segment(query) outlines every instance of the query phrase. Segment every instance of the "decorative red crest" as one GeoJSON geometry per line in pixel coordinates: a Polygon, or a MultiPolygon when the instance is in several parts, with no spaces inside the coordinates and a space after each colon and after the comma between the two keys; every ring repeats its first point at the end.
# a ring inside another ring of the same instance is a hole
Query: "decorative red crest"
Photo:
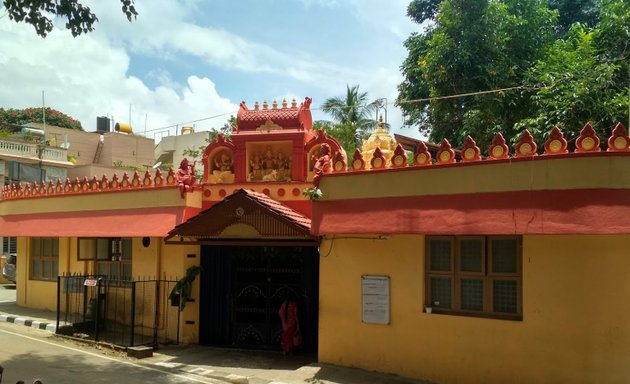
{"type": "Polygon", "coordinates": [[[100,189],[100,185],[96,176],[94,175],[90,183],[92,192],[93,191],[96,191],[100,189]]]}
{"type": "Polygon", "coordinates": [[[537,145],[533,139],[533,137],[529,131],[526,128],[522,133],[518,142],[515,147],[515,157],[528,157],[537,156],[537,145]]]}
{"type": "Polygon", "coordinates": [[[345,172],[347,169],[347,167],[345,159],[341,151],[338,151],[335,155],[333,161],[333,171],[334,173],[345,172]]]}
{"type": "Polygon", "coordinates": [[[67,192],[71,192],[72,190],[72,184],[69,178],[66,178],[64,185],[64,191],[67,192]]]}
{"type": "Polygon", "coordinates": [[[163,182],[163,177],[161,169],[158,168],[156,171],[155,176],[154,183],[157,187],[157,185],[161,185],[163,182]]]}
{"type": "Polygon", "coordinates": [[[575,147],[576,145],[575,151],[576,153],[587,152],[597,152],[601,151],[600,146],[600,140],[596,134],[595,130],[592,128],[591,124],[587,122],[580,132],[579,136],[576,140],[575,147]]]}
{"type": "Polygon", "coordinates": [[[130,186],[130,180],[128,172],[124,172],[122,181],[121,181],[120,185],[122,188],[126,188],[130,186]]]}
{"type": "Polygon", "coordinates": [[[134,171],[134,172],[131,184],[133,187],[137,187],[141,185],[140,177],[138,172],[136,171],[134,171]]]}
{"type": "Polygon", "coordinates": [[[488,150],[488,159],[494,160],[501,159],[505,159],[509,157],[509,149],[504,138],[501,133],[497,133],[493,139],[490,146],[488,150]]]}
{"type": "Polygon", "coordinates": [[[110,188],[110,184],[107,175],[104,174],[101,180],[101,188],[102,190],[106,190],[110,188]]]}
{"type": "Polygon", "coordinates": [[[71,183],[71,191],[74,192],[79,192],[81,187],[80,185],[80,181],[77,176],[71,183]]]}
{"type": "Polygon", "coordinates": [[[612,134],[608,140],[608,147],[607,151],[613,152],[614,151],[630,151],[630,139],[627,132],[625,128],[622,123],[617,123],[615,127],[612,132],[612,134]]]}
{"type": "Polygon", "coordinates": [[[378,147],[373,151],[373,156],[370,163],[372,169],[384,169],[386,166],[386,160],[382,153],[381,149],[378,147]]]}
{"type": "Polygon", "coordinates": [[[408,166],[407,157],[407,156],[404,149],[401,144],[397,144],[396,148],[395,148],[393,157],[392,158],[392,167],[397,168],[406,167],[408,166]]]}
{"type": "Polygon", "coordinates": [[[168,185],[173,184],[176,182],[175,173],[173,169],[171,168],[170,167],[166,180],[168,185]]]}
{"type": "Polygon", "coordinates": [[[544,155],[564,154],[568,152],[567,147],[567,142],[559,128],[556,125],[551,131],[547,140],[544,145],[545,150],[544,155]]]}
{"type": "Polygon", "coordinates": [[[430,165],[432,164],[431,159],[431,154],[428,149],[426,145],[423,141],[419,141],[418,147],[415,154],[414,155],[414,164],[418,166],[423,166],[430,165]]]}
{"type": "Polygon", "coordinates": [[[365,169],[365,161],[363,158],[361,151],[357,148],[354,153],[351,165],[351,169],[354,171],[363,170],[365,169]]]}
{"type": "Polygon", "coordinates": [[[83,191],[88,191],[90,187],[89,184],[89,180],[87,176],[84,176],[80,183],[80,190],[83,191]]]}
{"type": "Polygon", "coordinates": [[[26,185],[25,190],[24,192],[26,196],[30,196],[32,193],[31,184],[27,182],[26,185]]]}
{"type": "Polygon", "coordinates": [[[146,186],[150,186],[152,183],[152,177],[151,173],[147,170],[144,175],[143,181],[143,185],[146,186]]]}
{"type": "Polygon", "coordinates": [[[461,161],[463,162],[480,161],[481,159],[480,150],[476,144],[475,140],[469,135],[468,135],[463,145],[461,153],[461,161]]]}
{"type": "Polygon", "coordinates": [[[64,187],[61,181],[61,179],[57,179],[56,188],[56,192],[60,193],[61,192],[64,190],[64,187]]]}
{"type": "Polygon", "coordinates": [[[449,141],[445,137],[441,143],[437,155],[437,163],[442,164],[455,163],[456,161],[454,152],[449,141]]]}
{"type": "Polygon", "coordinates": [[[120,183],[118,175],[115,173],[112,178],[111,184],[110,184],[112,189],[115,189],[119,187],[120,185],[120,183]]]}
{"type": "Polygon", "coordinates": [[[23,188],[22,183],[19,183],[17,187],[17,195],[19,196],[23,196],[24,192],[23,188]]]}

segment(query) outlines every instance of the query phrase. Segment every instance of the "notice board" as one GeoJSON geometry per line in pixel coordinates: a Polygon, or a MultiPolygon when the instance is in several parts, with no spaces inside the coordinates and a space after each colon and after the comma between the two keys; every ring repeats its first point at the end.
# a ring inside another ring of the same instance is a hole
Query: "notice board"
{"type": "Polygon", "coordinates": [[[362,322],[373,324],[390,324],[390,278],[387,276],[371,275],[362,275],[362,322]]]}

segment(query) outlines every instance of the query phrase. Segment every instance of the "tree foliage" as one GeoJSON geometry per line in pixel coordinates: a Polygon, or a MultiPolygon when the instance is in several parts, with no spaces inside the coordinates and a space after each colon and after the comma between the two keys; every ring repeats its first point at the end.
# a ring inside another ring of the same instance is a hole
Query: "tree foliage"
{"type": "MultiPolygon", "coordinates": [[[[580,1],[573,13],[560,20],[557,15],[567,11],[568,0],[553,1],[551,5],[543,0],[442,0],[439,4],[432,23],[421,33],[412,34],[404,44],[409,53],[401,68],[405,80],[399,86],[398,104],[403,110],[406,125],[416,127],[435,142],[447,137],[455,146],[461,146],[467,135],[472,135],[483,149],[497,131],[514,140],[523,128],[531,128],[538,141],[554,125],[559,124],[575,133],[587,121],[604,126],[621,118],[627,109],[629,18],[628,3],[621,0],[580,1]],[[573,24],[568,33],[559,33],[568,19],[573,24]],[[592,16],[594,6],[599,12],[596,17],[592,16]],[[585,24],[575,23],[586,20],[585,24]]],[[[409,15],[416,21],[423,20],[433,12],[428,0],[414,0],[408,10],[416,9],[417,15],[409,15]],[[414,4],[425,4],[427,9],[412,8],[414,4]]]]}
{"type": "Polygon", "coordinates": [[[521,1],[517,0],[492,1],[484,0],[443,0],[439,5],[434,24],[423,33],[414,34],[404,43],[410,53],[402,67],[404,81],[399,87],[398,103],[404,111],[406,125],[415,125],[424,133],[430,133],[430,139],[437,141],[446,136],[456,146],[460,146],[468,135],[478,137],[481,145],[485,145],[484,139],[499,131],[506,132],[529,110],[529,101],[516,92],[509,92],[434,100],[427,103],[408,101],[511,87],[519,85],[526,71],[539,56],[543,48],[553,37],[554,13],[545,7],[542,0],[521,1]]]}
{"type": "MultiPolygon", "coordinates": [[[[8,128],[15,128],[30,123],[43,123],[44,119],[42,108],[10,109],[6,109],[0,108],[0,125],[6,126],[8,128]]],[[[45,114],[46,124],[70,129],[83,130],[80,121],[77,120],[57,110],[47,107],[45,110],[45,114]]]]}
{"type": "Polygon", "coordinates": [[[330,134],[339,140],[342,146],[348,154],[352,154],[357,147],[360,147],[362,140],[366,139],[375,128],[377,123],[375,114],[380,105],[378,100],[374,101],[369,101],[367,92],[359,92],[359,85],[350,86],[348,84],[345,97],[333,97],[326,100],[322,105],[322,111],[329,113],[332,117],[332,122],[319,121],[315,126],[323,128],[330,134]]]}
{"type": "MultiPolygon", "coordinates": [[[[86,6],[77,0],[3,0],[3,4],[10,19],[18,23],[23,22],[32,25],[39,36],[45,37],[52,31],[53,25],[52,17],[57,17],[66,19],[66,23],[65,27],[70,30],[74,37],[84,33],[90,32],[94,29],[94,25],[98,20],[97,16],[86,6]]],[[[134,0],[120,0],[122,7],[122,11],[129,21],[134,20],[138,14],[134,5],[134,0]]]]}
{"type": "Polygon", "coordinates": [[[591,28],[596,25],[599,17],[599,9],[597,0],[549,0],[549,8],[558,12],[558,16],[557,29],[560,35],[564,36],[571,28],[572,24],[579,23],[585,25],[591,28]]]}

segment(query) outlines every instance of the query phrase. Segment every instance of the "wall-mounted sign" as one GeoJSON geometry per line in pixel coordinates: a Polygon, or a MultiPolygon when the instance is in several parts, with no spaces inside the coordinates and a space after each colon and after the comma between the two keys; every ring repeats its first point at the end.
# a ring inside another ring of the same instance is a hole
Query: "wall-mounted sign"
{"type": "Polygon", "coordinates": [[[85,279],[84,284],[84,286],[97,286],[97,279],[85,279]]]}
{"type": "Polygon", "coordinates": [[[364,323],[381,324],[390,324],[390,298],[389,287],[390,279],[388,276],[362,275],[362,320],[364,323]]]}

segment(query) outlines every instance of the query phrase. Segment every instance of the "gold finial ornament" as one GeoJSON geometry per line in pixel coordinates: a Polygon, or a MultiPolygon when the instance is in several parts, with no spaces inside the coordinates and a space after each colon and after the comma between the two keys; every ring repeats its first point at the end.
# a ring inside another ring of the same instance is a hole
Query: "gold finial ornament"
{"type": "Polygon", "coordinates": [[[259,109],[259,104],[257,100],[254,105],[254,110],[258,111],[259,109]]]}
{"type": "Polygon", "coordinates": [[[297,107],[297,103],[295,99],[295,98],[292,99],[291,108],[295,108],[297,107]]]}
{"type": "Polygon", "coordinates": [[[367,140],[364,140],[361,150],[362,155],[367,167],[370,167],[374,152],[378,147],[382,155],[386,160],[388,164],[392,157],[397,144],[396,142],[386,129],[381,114],[377,124],[377,128],[370,136],[367,140]]]}
{"type": "Polygon", "coordinates": [[[268,104],[266,100],[263,102],[263,110],[268,110],[268,104]]]}
{"type": "Polygon", "coordinates": [[[274,99],[272,105],[272,109],[275,109],[273,110],[277,109],[278,105],[277,101],[275,100],[274,99]]]}
{"type": "Polygon", "coordinates": [[[285,97],[282,102],[282,108],[285,109],[287,108],[287,101],[285,97]]]}

